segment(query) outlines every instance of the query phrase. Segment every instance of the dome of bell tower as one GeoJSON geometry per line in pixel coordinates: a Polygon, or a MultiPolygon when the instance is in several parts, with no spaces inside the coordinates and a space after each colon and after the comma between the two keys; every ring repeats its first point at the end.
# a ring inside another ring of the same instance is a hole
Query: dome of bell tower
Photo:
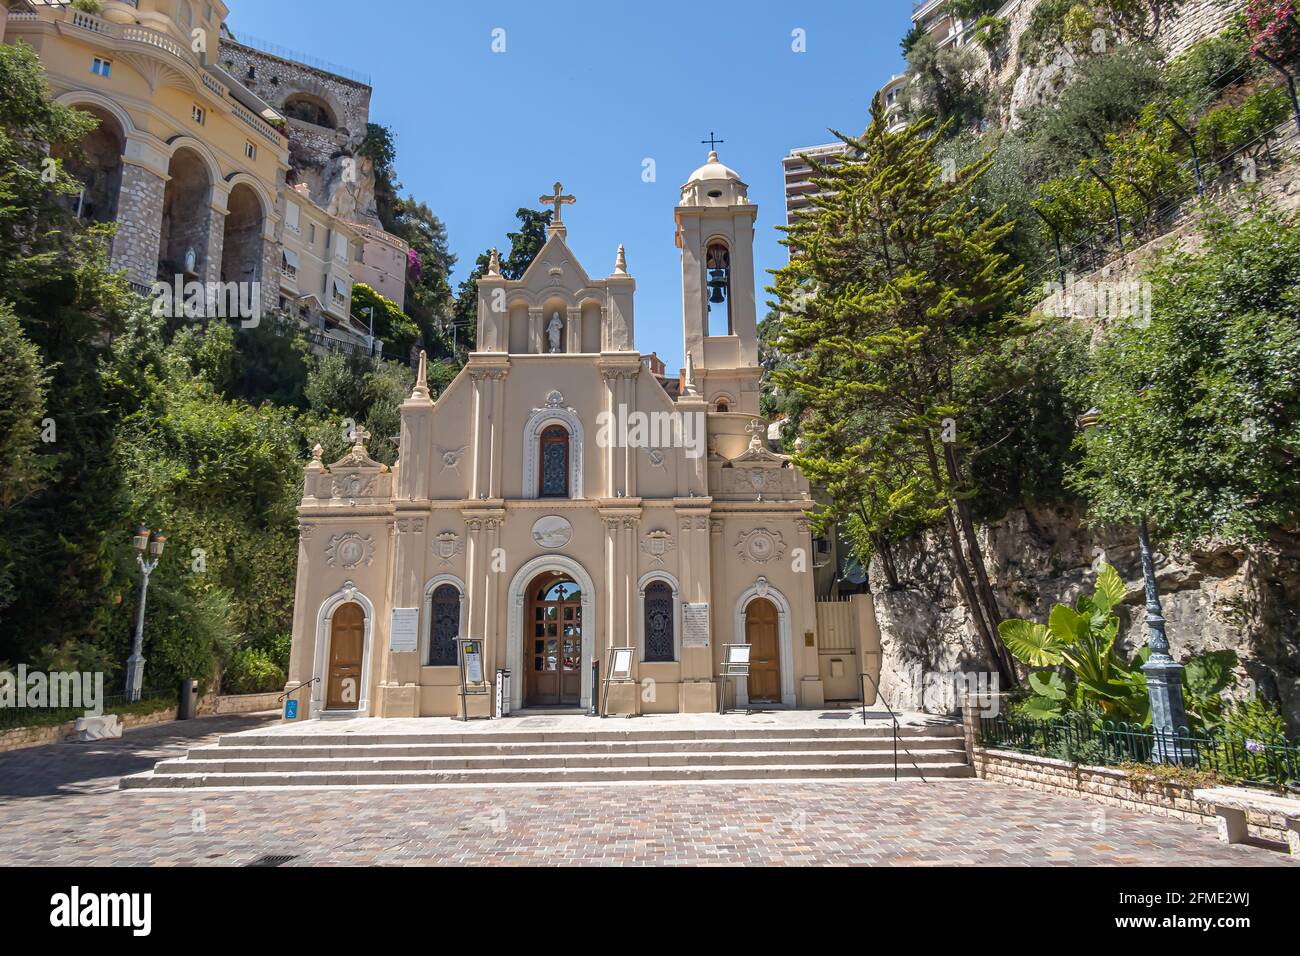
{"type": "Polygon", "coordinates": [[[692,173],[683,187],[681,205],[724,206],[744,204],[748,203],[747,186],[736,172],[719,161],[717,150],[709,152],[707,162],[692,173]]]}

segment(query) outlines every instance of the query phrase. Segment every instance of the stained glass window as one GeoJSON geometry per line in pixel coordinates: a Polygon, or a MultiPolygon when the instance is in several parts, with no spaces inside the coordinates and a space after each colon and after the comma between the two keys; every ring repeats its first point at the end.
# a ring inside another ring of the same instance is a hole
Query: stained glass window
{"type": "Polygon", "coordinates": [[[569,491],[569,434],[562,426],[550,426],[543,432],[540,440],[541,446],[541,497],[568,497],[569,491]]]}
{"type": "Polygon", "coordinates": [[[670,662],[674,660],[674,605],[672,589],[666,582],[657,581],[647,585],[644,602],[645,654],[644,659],[649,662],[670,662]]]}
{"type": "Polygon", "coordinates": [[[432,597],[431,608],[429,666],[455,666],[457,662],[456,639],[459,635],[460,623],[461,597],[459,590],[453,586],[445,584],[436,589],[432,597]]]}

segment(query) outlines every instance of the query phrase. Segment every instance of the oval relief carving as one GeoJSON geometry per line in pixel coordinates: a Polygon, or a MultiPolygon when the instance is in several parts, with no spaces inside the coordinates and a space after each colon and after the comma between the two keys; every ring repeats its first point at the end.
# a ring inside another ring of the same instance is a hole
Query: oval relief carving
{"type": "Polygon", "coordinates": [[[562,516],[551,515],[540,518],[536,521],[532,529],[533,540],[541,547],[550,550],[560,549],[566,547],[572,539],[573,531],[571,523],[562,516]]]}

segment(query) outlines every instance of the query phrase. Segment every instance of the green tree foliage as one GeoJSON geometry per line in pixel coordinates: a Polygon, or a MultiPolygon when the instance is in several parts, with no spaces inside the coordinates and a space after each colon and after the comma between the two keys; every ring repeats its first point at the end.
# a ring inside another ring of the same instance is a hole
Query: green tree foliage
{"type": "Polygon", "coordinates": [[[987,92],[974,78],[980,56],[968,46],[951,46],[943,49],[928,34],[914,42],[907,56],[907,82],[900,95],[900,106],[911,119],[931,117],[938,121],[941,128],[952,134],[978,126],[986,117],[989,108],[987,92]]]}
{"type": "Polygon", "coordinates": [[[1081,162],[1101,158],[1107,154],[1107,137],[1114,131],[1128,127],[1138,119],[1144,107],[1157,97],[1162,87],[1160,63],[1155,49],[1144,45],[1122,47],[1108,55],[1086,60],[1055,102],[1026,111],[1024,129],[1017,134],[1031,144],[1032,162],[1039,171],[1038,180],[1075,172],[1081,162]]]}
{"type": "Polygon", "coordinates": [[[1022,275],[997,248],[1010,229],[998,216],[980,216],[964,198],[988,166],[987,161],[945,173],[936,153],[946,130],[923,123],[888,133],[882,99],[876,96],[870,126],[860,139],[839,134],[850,152],[837,166],[813,162],[814,207],[787,229],[792,261],[775,275],[783,328],[777,347],[791,362],[773,373],[774,383],[806,401],[803,432],[807,445],[795,458],[812,480],[827,487],[837,516],[858,515],[867,531],[888,535],[898,523],[942,515],[964,602],[990,656],[1009,685],[1015,683],[1015,669],[995,633],[1000,614],[975,539],[970,506],[972,449],[965,431],[969,410],[961,383],[980,354],[1014,334],[1002,317],[1007,303],[1019,290],[1022,275]]]}
{"type": "MultiPolygon", "coordinates": [[[[542,211],[521,207],[515,212],[520,227],[506,236],[510,253],[501,260],[501,275],[512,280],[520,279],[545,244],[553,214],[552,210],[542,211]]],[[[491,251],[487,250],[477,258],[475,267],[459,286],[455,308],[455,320],[458,328],[464,331],[467,343],[477,341],[478,281],[488,271],[491,251]]]]}
{"type": "Polygon", "coordinates": [[[1216,215],[1206,219],[1204,248],[1196,253],[1172,253],[1149,272],[1153,306],[1149,323],[1128,323],[1111,329],[1096,349],[1089,374],[1080,381],[1081,398],[1100,408],[1103,425],[1079,439],[1083,459],[1067,479],[1090,503],[1090,516],[1101,522],[1127,522],[1144,513],[1160,533],[1186,545],[1204,541],[1257,542],[1279,527],[1295,528],[1300,521],[1300,359],[1300,230],[1294,217],[1261,204],[1246,221],[1235,222],[1216,215]]]}
{"type": "Polygon", "coordinates": [[[364,283],[353,285],[352,300],[352,314],[363,324],[369,325],[372,309],[374,334],[383,341],[385,354],[404,356],[420,338],[420,330],[395,302],[383,296],[364,283]]]}
{"type": "Polygon", "coordinates": [[[1019,57],[1031,63],[1040,63],[1055,56],[1064,56],[1075,61],[1106,52],[1125,41],[1148,42],[1155,39],[1165,25],[1180,12],[1185,0],[1043,0],[1034,7],[1019,44],[1019,57]]]}
{"type": "MultiPolygon", "coordinates": [[[[376,206],[380,221],[386,231],[404,240],[410,248],[406,275],[405,308],[432,356],[452,358],[446,334],[453,300],[449,277],[457,259],[449,250],[446,227],[427,205],[411,196],[400,197],[402,186],[396,175],[397,148],[392,131],[382,125],[371,123],[359,152],[374,164],[376,206]]],[[[408,334],[404,331],[400,338],[404,341],[408,334]]]]}

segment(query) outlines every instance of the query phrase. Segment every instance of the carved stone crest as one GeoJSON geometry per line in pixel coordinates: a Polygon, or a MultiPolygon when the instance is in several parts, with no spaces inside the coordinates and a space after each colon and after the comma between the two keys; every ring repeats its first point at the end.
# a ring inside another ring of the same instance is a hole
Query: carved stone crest
{"type": "Polygon", "coordinates": [[[737,543],[737,551],[742,561],[764,564],[783,558],[785,548],[785,543],[780,533],[764,528],[755,528],[741,534],[737,543]]]}
{"type": "Polygon", "coordinates": [[[456,557],[464,552],[464,546],[459,535],[448,530],[436,536],[433,542],[433,554],[445,565],[449,565],[456,557]]]}
{"type": "Polygon", "coordinates": [[[332,536],[326,550],[327,566],[352,569],[363,565],[368,567],[373,563],[375,548],[373,536],[363,536],[355,532],[349,532],[342,535],[332,536]]]}
{"type": "Polygon", "coordinates": [[[675,547],[673,537],[669,532],[659,529],[645,535],[641,545],[641,550],[652,558],[657,564],[662,565],[667,554],[675,547]]]}

